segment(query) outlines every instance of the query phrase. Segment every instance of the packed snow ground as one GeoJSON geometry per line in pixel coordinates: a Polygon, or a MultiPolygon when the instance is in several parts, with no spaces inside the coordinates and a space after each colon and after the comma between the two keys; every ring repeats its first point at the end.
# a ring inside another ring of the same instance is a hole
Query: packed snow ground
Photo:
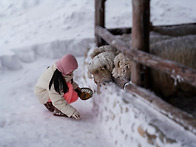
{"type": "MultiPolygon", "coordinates": [[[[91,101],[92,100],[84,101],[79,100],[72,105],[80,112],[81,116],[81,120],[69,119],[71,118],[57,117],[53,116],[53,113],[49,112],[43,105],[40,105],[33,92],[33,88],[41,72],[45,70],[48,65],[52,64],[56,60],[50,59],[39,59],[33,63],[23,64],[24,68],[20,70],[13,72],[9,72],[5,71],[1,72],[0,82],[3,89],[0,93],[1,97],[0,109],[1,113],[0,118],[0,146],[20,147],[25,146],[31,147],[56,146],[74,146],[83,147],[90,146],[101,147],[111,146],[108,140],[103,136],[102,129],[97,121],[92,109],[93,105],[91,101]]],[[[80,77],[82,73],[82,66],[78,66],[81,67],[75,71],[75,79],[81,86],[85,86],[81,78],[80,77]]],[[[83,57],[76,58],[79,63],[83,63],[83,57]]]]}
{"type": "MultiPolygon", "coordinates": [[[[82,76],[84,71],[82,67],[84,58],[84,53],[88,45],[91,44],[94,37],[94,0],[81,0],[83,1],[73,0],[69,1],[61,0],[56,1],[52,0],[0,0],[0,78],[1,87],[0,92],[0,146],[28,147],[57,146],[100,147],[106,147],[111,146],[110,141],[103,133],[102,129],[97,120],[93,108],[92,100],[84,101],[79,100],[73,104],[81,114],[81,120],[76,120],[67,118],[55,117],[40,104],[33,93],[33,88],[37,80],[46,67],[50,65],[64,54],[68,52],[76,55],[79,62],[79,68],[75,73],[75,79],[82,88],[86,83],[82,76]]],[[[196,22],[195,0],[185,1],[187,0],[173,1],[167,0],[163,1],[155,0],[151,0],[151,12],[154,14],[150,17],[154,24],[167,24],[191,22],[196,22]]],[[[106,19],[106,27],[127,27],[131,26],[131,0],[125,0],[119,1],[117,0],[107,0],[106,19]]],[[[107,96],[107,91],[104,92],[107,96]]]]}

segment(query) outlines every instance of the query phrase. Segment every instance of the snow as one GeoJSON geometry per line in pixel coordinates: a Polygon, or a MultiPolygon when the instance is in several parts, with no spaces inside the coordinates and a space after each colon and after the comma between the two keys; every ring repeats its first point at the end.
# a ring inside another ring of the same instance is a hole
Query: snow
{"type": "MultiPolygon", "coordinates": [[[[96,86],[92,79],[87,79],[87,70],[84,63],[86,62],[87,48],[92,48],[95,46],[94,41],[94,0],[81,0],[83,1],[73,0],[69,1],[61,0],[56,1],[52,0],[0,0],[0,82],[1,86],[0,93],[0,113],[0,146],[28,147],[57,146],[100,147],[117,146],[131,146],[128,140],[124,142],[120,135],[121,129],[126,130],[126,127],[130,127],[128,124],[123,127],[117,126],[119,120],[110,121],[110,117],[105,114],[101,117],[97,114],[106,108],[102,102],[109,100],[108,109],[113,106],[113,100],[119,105],[119,97],[123,97],[127,95],[112,84],[101,87],[101,96],[96,93],[96,86]],[[82,87],[89,87],[93,89],[95,93],[92,99],[85,101],[79,100],[72,105],[81,113],[81,120],[76,120],[67,118],[55,117],[52,113],[47,111],[42,105],[40,105],[33,92],[33,88],[38,78],[45,69],[66,53],[71,53],[75,55],[79,64],[79,69],[75,70],[74,80],[82,87]],[[98,111],[95,102],[92,100],[100,101],[101,106],[98,111]],[[121,142],[120,145],[116,142],[121,142]]],[[[196,8],[195,10],[196,1],[190,0],[189,3],[185,0],[173,1],[167,0],[163,1],[155,0],[151,0],[151,19],[154,24],[170,24],[192,22],[196,22],[196,8]]],[[[132,26],[131,15],[131,0],[107,0],[106,5],[106,27],[128,27],[132,26]]],[[[156,131],[150,127],[139,121],[145,116],[131,105],[131,109],[139,116],[132,116],[126,119],[126,115],[122,115],[121,119],[127,123],[134,118],[134,124],[142,125],[151,135],[156,131]]],[[[131,137],[132,146],[138,146],[137,142],[139,141],[141,145],[145,145],[146,141],[140,136],[136,135],[136,139],[131,137]]],[[[115,113],[121,115],[121,109],[115,108],[115,113]]],[[[135,130],[137,125],[132,125],[132,129],[135,130]]],[[[159,119],[156,123],[163,123],[159,119]]],[[[178,142],[172,146],[179,146],[178,142]]],[[[133,94],[132,99],[136,98],[133,94]]],[[[126,109],[127,105],[122,108],[126,109]]],[[[174,136],[178,133],[173,133],[174,136]]]]}
{"type": "MultiPolygon", "coordinates": [[[[88,146],[98,146],[96,147],[105,146],[110,146],[109,142],[101,135],[102,133],[100,126],[92,112],[92,101],[82,101],[80,100],[72,105],[80,112],[82,119],[78,121],[72,119],[66,118],[56,117],[50,112],[46,110],[44,106],[40,105],[33,93],[33,87],[40,74],[46,67],[55,61],[52,59],[40,59],[32,63],[23,64],[23,69],[17,71],[11,72],[2,71],[0,79],[1,83],[6,89],[1,90],[1,100],[0,107],[1,105],[0,128],[1,128],[0,135],[1,139],[0,142],[0,146],[13,146],[17,147],[26,146],[30,147],[37,146],[75,146],[75,145],[83,147],[88,146]]],[[[79,80],[79,74],[82,68],[81,66],[75,76],[78,76],[77,80],[83,87],[82,81],[79,80]]],[[[76,58],[82,63],[83,57],[76,58]]]]}

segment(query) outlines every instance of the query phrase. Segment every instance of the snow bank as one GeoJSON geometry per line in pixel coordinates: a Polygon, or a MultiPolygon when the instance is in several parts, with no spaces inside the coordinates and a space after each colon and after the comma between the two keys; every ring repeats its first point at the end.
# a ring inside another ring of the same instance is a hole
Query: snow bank
{"type": "Polygon", "coordinates": [[[93,29],[93,12],[94,8],[93,5],[93,1],[83,0],[79,2],[76,0],[69,1],[59,0],[58,2],[50,0],[32,0],[28,1],[24,0],[16,1],[11,0],[9,1],[3,0],[0,4],[2,9],[0,11],[1,22],[0,28],[1,32],[0,37],[1,38],[0,43],[1,49],[5,50],[28,46],[50,42],[58,40],[65,40],[87,38],[92,38],[94,34],[93,29]]]}
{"type": "Polygon", "coordinates": [[[52,58],[56,59],[59,58],[68,53],[70,53],[76,56],[84,56],[87,48],[89,48],[94,44],[94,40],[90,38],[79,39],[73,40],[74,39],[68,40],[58,40],[51,42],[29,46],[27,47],[14,49],[12,53],[5,55],[0,56],[0,70],[4,70],[6,69],[11,70],[15,70],[22,69],[22,63],[27,63],[34,62],[38,57],[47,58],[52,58]]]}

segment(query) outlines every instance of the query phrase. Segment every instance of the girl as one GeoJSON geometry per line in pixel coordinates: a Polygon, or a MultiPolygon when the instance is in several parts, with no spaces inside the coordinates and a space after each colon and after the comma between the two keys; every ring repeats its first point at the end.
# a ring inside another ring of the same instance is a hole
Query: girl
{"type": "Polygon", "coordinates": [[[41,76],[37,82],[35,86],[34,92],[41,104],[45,104],[43,105],[56,116],[60,116],[73,117],[76,119],[80,119],[80,115],[78,111],[73,107],[69,104],[74,102],[78,99],[78,95],[77,92],[80,93],[80,89],[77,84],[73,81],[73,71],[78,68],[78,64],[76,59],[73,55],[69,54],[63,57],[54,64],[47,69],[41,76]]]}

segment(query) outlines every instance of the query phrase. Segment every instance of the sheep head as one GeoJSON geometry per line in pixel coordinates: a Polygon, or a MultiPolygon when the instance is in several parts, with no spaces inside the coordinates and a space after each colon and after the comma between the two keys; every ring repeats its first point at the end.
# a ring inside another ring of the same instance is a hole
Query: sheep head
{"type": "Polygon", "coordinates": [[[93,61],[89,63],[88,69],[89,71],[93,76],[95,83],[102,83],[112,81],[112,73],[111,75],[114,65],[114,59],[116,55],[116,50],[112,48],[109,46],[105,46],[98,48],[91,54],[92,60],[93,61]]]}
{"type": "Polygon", "coordinates": [[[126,57],[121,53],[117,55],[114,60],[114,68],[112,72],[112,76],[115,78],[122,77],[128,80],[132,79],[131,78],[131,59],[130,59],[126,57]]]}

